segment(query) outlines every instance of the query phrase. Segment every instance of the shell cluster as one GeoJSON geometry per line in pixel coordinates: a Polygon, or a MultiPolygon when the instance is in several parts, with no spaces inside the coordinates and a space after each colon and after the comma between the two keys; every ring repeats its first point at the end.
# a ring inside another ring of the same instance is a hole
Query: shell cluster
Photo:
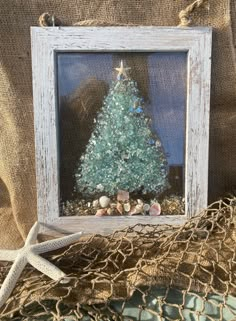
{"type": "Polygon", "coordinates": [[[104,194],[97,199],[87,201],[84,199],[77,199],[73,201],[69,201],[63,204],[62,205],[62,212],[64,216],[74,216],[72,215],[84,216],[93,215],[101,217],[102,216],[141,215],[157,216],[162,215],[180,215],[185,213],[184,202],[183,198],[175,195],[167,196],[160,201],[156,199],[150,200],[148,203],[141,199],[134,199],[130,197],[129,192],[121,190],[119,190],[116,196],[110,198],[104,194]]]}
{"type": "Polygon", "coordinates": [[[93,201],[93,205],[96,210],[95,216],[99,216],[128,215],[147,215],[156,216],[161,214],[161,207],[159,203],[155,202],[151,204],[146,203],[139,199],[135,200],[131,200],[127,191],[119,190],[117,196],[117,201],[112,202],[110,198],[106,196],[102,196],[97,200],[93,201]]]}

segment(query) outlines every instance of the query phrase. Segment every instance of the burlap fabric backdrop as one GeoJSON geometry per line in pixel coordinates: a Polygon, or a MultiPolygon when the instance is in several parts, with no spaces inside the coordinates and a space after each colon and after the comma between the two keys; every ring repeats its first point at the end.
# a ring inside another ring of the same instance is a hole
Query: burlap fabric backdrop
{"type": "MultiPolygon", "coordinates": [[[[12,248],[20,246],[30,227],[36,218],[36,198],[34,152],[34,139],[31,70],[30,34],[30,26],[37,25],[38,17],[44,12],[50,12],[61,18],[64,24],[71,24],[77,21],[88,19],[96,19],[120,23],[133,23],[143,25],[158,25],[162,26],[175,25],[179,24],[178,15],[179,11],[186,7],[192,1],[150,0],[126,0],[122,1],[110,0],[98,0],[94,1],[84,0],[79,1],[73,0],[37,0],[33,1],[19,0],[0,0],[0,44],[0,117],[1,121],[0,132],[0,224],[2,231],[0,235],[0,247],[7,247],[12,248]]],[[[209,199],[212,200],[233,190],[236,179],[236,146],[235,141],[236,137],[235,116],[236,84],[234,39],[232,29],[236,35],[235,3],[228,0],[209,0],[209,5],[199,9],[193,16],[195,25],[208,25],[214,27],[213,50],[210,144],[209,199]],[[230,15],[230,5],[232,10],[232,22],[230,15]]]]}

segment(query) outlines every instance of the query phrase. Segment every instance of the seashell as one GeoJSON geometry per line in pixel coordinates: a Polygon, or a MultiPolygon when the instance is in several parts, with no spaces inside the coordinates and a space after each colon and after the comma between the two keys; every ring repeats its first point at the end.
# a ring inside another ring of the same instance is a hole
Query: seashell
{"type": "Polygon", "coordinates": [[[143,201],[141,199],[137,199],[137,203],[141,205],[143,205],[143,201]]]}
{"type": "Polygon", "coordinates": [[[131,208],[129,214],[130,215],[136,214],[134,213],[135,211],[135,206],[131,206],[131,208]]]}
{"type": "Polygon", "coordinates": [[[102,208],[104,208],[108,207],[108,206],[110,203],[110,198],[109,198],[106,196],[102,196],[99,198],[99,202],[102,208]]]}
{"type": "Polygon", "coordinates": [[[101,217],[102,216],[106,216],[107,214],[107,209],[101,208],[103,209],[98,209],[95,215],[96,216],[101,217]]]}
{"type": "Polygon", "coordinates": [[[135,206],[135,210],[137,214],[144,212],[143,211],[143,204],[139,204],[135,206]]]}
{"type": "Polygon", "coordinates": [[[146,203],[146,204],[143,205],[143,208],[144,212],[148,212],[150,209],[150,205],[146,203]]]}
{"type": "Polygon", "coordinates": [[[121,203],[117,202],[117,204],[116,208],[118,212],[122,215],[123,213],[123,207],[121,203]]]}
{"type": "Polygon", "coordinates": [[[129,192],[127,191],[122,190],[118,190],[117,197],[117,201],[123,201],[121,202],[128,201],[129,199],[129,192]]]}
{"type": "Polygon", "coordinates": [[[93,207],[95,208],[99,206],[99,200],[94,200],[92,204],[93,207]]]}
{"type": "Polygon", "coordinates": [[[161,214],[161,208],[160,204],[156,202],[157,203],[153,203],[150,208],[149,213],[150,216],[157,216],[161,214]]]}
{"type": "Polygon", "coordinates": [[[114,209],[117,207],[117,204],[115,203],[111,203],[110,206],[113,210],[114,209]]]}
{"type": "Polygon", "coordinates": [[[143,213],[143,205],[139,204],[133,207],[132,208],[130,214],[130,215],[141,214],[143,213]]]}
{"type": "Polygon", "coordinates": [[[107,215],[114,216],[120,215],[121,214],[117,212],[117,209],[113,208],[108,208],[107,213],[109,214],[107,215]]]}
{"type": "Polygon", "coordinates": [[[107,214],[110,215],[112,215],[113,211],[113,209],[109,208],[107,210],[107,214]]]}
{"type": "Polygon", "coordinates": [[[123,205],[125,212],[130,212],[131,206],[129,202],[127,203],[126,203],[123,205]]]}

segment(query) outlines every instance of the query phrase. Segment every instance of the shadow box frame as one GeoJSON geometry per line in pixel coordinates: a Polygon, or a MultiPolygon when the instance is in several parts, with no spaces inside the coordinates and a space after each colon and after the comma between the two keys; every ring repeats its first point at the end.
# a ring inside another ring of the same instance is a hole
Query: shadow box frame
{"type": "Polygon", "coordinates": [[[182,224],[197,213],[207,207],[208,181],[209,117],[210,103],[211,57],[212,39],[212,29],[208,27],[181,28],[177,27],[141,27],[31,27],[34,118],[35,136],[36,174],[37,200],[37,213],[38,219],[42,226],[41,232],[51,234],[59,232],[70,233],[81,230],[87,233],[94,233],[107,234],[116,229],[122,228],[139,223],[144,224],[182,224]],[[56,67],[56,52],[187,52],[187,95],[185,139],[185,215],[138,216],[114,216],[110,217],[78,216],[60,216],[59,166],[57,98],[56,67]]]}

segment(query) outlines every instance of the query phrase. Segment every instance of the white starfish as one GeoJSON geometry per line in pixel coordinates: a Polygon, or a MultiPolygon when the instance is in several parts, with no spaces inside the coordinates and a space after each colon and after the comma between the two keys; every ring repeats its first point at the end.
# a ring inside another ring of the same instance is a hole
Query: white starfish
{"type": "Polygon", "coordinates": [[[39,230],[40,225],[39,222],[36,222],[31,229],[28,235],[24,245],[21,249],[15,250],[0,250],[0,260],[5,261],[14,261],[6,278],[4,281],[0,290],[0,308],[4,305],[6,301],[9,297],[17,282],[23,270],[27,263],[29,263],[36,269],[43,273],[49,277],[54,280],[61,280],[62,283],[67,283],[70,279],[65,276],[67,275],[54,265],[45,259],[38,255],[44,253],[51,251],[64,247],[78,240],[81,236],[83,232],[80,232],[67,236],[59,238],[36,244],[35,244],[39,230]]]}

